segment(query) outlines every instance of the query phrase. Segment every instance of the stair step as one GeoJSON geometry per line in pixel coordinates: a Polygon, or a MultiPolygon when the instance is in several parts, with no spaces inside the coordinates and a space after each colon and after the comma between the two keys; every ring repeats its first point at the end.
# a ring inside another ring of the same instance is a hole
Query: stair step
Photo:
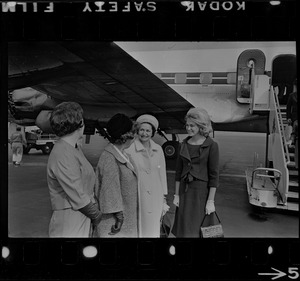
{"type": "Polygon", "coordinates": [[[290,161],[287,165],[288,169],[291,170],[297,170],[296,165],[294,161],[290,161]]]}
{"type": "Polygon", "coordinates": [[[294,161],[295,157],[295,153],[289,153],[290,160],[293,161],[294,161]]]}
{"type": "Polygon", "coordinates": [[[295,151],[295,146],[293,145],[289,146],[288,145],[288,150],[290,153],[294,153],[295,151]]]}
{"type": "Polygon", "coordinates": [[[298,212],[299,210],[299,204],[294,202],[288,202],[287,205],[277,205],[277,207],[275,208],[279,209],[293,211],[298,212]]]}
{"type": "Polygon", "coordinates": [[[299,192],[297,192],[289,191],[288,194],[288,200],[292,199],[296,199],[297,202],[299,199],[299,192]]]}
{"type": "Polygon", "coordinates": [[[290,180],[289,182],[289,186],[295,187],[299,187],[299,185],[298,181],[296,181],[290,180]]]}
{"type": "Polygon", "coordinates": [[[289,175],[293,177],[298,177],[298,170],[289,170],[289,175]]]}
{"type": "Polygon", "coordinates": [[[289,184],[289,188],[288,186],[289,192],[298,192],[299,194],[299,186],[298,182],[292,181],[290,179],[289,184]]]}

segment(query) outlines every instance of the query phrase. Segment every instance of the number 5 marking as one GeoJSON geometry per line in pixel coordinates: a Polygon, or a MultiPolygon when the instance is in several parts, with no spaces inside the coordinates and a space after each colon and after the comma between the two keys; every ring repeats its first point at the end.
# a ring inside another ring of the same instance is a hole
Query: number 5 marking
{"type": "Polygon", "coordinates": [[[289,267],[288,269],[288,273],[291,274],[287,276],[291,279],[298,279],[299,277],[298,268],[296,267],[289,267]]]}

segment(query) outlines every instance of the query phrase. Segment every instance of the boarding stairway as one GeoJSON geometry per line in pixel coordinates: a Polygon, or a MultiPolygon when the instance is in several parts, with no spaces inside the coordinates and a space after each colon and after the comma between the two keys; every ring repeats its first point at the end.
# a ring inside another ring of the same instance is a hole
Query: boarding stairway
{"type": "Polygon", "coordinates": [[[248,195],[250,204],[266,208],[274,208],[296,213],[299,209],[299,193],[298,170],[295,165],[295,146],[288,142],[285,136],[285,130],[288,125],[286,115],[286,105],[280,105],[278,97],[278,88],[269,87],[267,81],[263,76],[265,81],[257,79],[253,85],[253,89],[251,99],[250,108],[250,112],[254,114],[262,112],[261,108],[268,108],[268,112],[269,118],[268,122],[269,126],[268,145],[267,155],[268,159],[268,167],[258,167],[255,160],[254,165],[246,170],[246,178],[248,195]],[[261,81],[265,82],[260,84],[261,81]]]}
{"type": "Polygon", "coordinates": [[[277,208],[282,209],[293,211],[299,211],[299,187],[298,170],[295,164],[295,145],[290,143],[286,138],[285,134],[285,130],[288,125],[286,114],[286,105],[279,104],[278,98],[275,93],[275,98],[277,110],[277,116],[279,121],[280,127],[280,131],[282,142],[284,149],[284,156],[286,160],[286,163],[288,171],[288,184],[286,200],[286,204],[278,204],[277,208]]]}

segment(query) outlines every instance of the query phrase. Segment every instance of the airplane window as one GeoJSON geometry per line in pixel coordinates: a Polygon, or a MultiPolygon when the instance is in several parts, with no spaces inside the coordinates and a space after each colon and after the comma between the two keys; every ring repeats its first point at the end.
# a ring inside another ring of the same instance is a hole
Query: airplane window
{"type": "Polygon", "coordinates": [[[203,84],[211,84],[212,82],[212,73],[201,73],[200,76],[200,83],[203,84]]]}
{"type": "Polygon", "coordinates": [[[187,76],[187,74],[185,73],[176,73],[175,76],[175,84],[186,84],[187,76]]]}

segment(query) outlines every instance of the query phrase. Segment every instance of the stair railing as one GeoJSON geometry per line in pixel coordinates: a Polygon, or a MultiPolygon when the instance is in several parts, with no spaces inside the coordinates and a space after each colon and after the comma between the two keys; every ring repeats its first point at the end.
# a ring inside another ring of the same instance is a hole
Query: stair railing
{"type": "Polygon", "coordinates": [[[282,138],[283,142],[283,147],[285,152],[285,156],[286,164],[289,164],[290,162],[290,158],[288,146],[286,138],[284,132],[284,126],[281,111],[278,97],[277,93],[274,93],[275,98],[276,110],[280,126],[279,125],[280,130],[280,134],[282,138]]]}
{"type": "Polygon", "coordinates": [[[280,193],[282,202],[278,202],[278,204],[286,205],[287,201],[289,181],[289,172],[287,166],[290,160],[288,152],[288,146],[284,134],[284,130],[282,117],[279,102],[278,97],[272,85],[270,88],[270,113],[269,117],[270,133],[270,150],[271,156],[273,163],[274,168],[279,170],[282,174],[282,179],[279,184],[278,190],[280,193]]]}

